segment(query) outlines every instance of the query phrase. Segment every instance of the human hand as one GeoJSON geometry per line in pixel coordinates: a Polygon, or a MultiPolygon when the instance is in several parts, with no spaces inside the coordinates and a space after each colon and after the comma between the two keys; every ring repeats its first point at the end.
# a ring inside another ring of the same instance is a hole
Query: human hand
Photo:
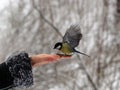
{"type": "Polygon", "coordinates": [[[41,54],[37,55],[34,55],[30,57],[31,59],[32,68],[33,67],[35,67],[46,64],[53,62],[55,62],[61,59],[64,59],[72,57],[70,56],[63,56],[55,54],[41,54]]]}

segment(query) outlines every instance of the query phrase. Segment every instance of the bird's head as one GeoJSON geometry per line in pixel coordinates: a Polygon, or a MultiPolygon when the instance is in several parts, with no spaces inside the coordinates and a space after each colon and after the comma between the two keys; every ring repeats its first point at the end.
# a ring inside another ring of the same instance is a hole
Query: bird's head
{"type": "Polygon", "coordinates": [[[62,44],[63,43],[59,42],[55,44],[54,49],[56,49],[60,50],[62,48],[62,44]]]}

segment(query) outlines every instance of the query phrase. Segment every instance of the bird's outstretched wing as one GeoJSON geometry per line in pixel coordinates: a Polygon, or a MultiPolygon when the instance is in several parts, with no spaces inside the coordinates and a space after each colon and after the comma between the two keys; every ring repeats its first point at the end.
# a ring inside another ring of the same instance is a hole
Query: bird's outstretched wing
{"type": "Polygon", "coordinates": [[[68,29],[63,37],[63,42],[65,42],[69,43],[72,48],[76,48],[74,47],[78,46],[79,42],[80,41],[82,37],[81,30],[79,25],[71,25],[69,29],[68,27],[68,29]]]}

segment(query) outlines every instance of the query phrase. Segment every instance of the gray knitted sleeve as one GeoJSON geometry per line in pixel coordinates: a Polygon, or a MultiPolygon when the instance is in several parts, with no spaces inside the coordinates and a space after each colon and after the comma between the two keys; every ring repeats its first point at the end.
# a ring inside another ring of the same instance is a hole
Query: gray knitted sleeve
{"type": "Polygon", "coordinates": [[[27,53],[23,52],[19,52],[21,53],[18,53],[9,57],[8,58],[6,62],[6,63],[9,68],[9,72],[10,70],[11,75],[14,79],[13,83],[15,87],[28,87],[32,85],[33,84],[33,80],[32,67],[30,61],[30,59],[27,53]]]}

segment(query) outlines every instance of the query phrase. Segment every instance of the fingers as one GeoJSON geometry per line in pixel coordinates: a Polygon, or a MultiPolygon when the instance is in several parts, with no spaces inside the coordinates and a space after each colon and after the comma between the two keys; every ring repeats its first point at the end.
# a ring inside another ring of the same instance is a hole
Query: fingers
{"type": "Polygon", "coordinates": [[[61,59],[62,58],[63,59],[72,57],[70,56],[62,56],[54,54],[40,54],[38,55],[34,55],[30,57],[31,59],[32,66],[36,66],[34,67],[39,66],[45,64],[52,63],[50,62],[55,62],[61,59]]]}
{"type": "Polygon", "coordinates": [[[62,58],[62,59],[65,58],[70,58],[72,56],[64,56],[66,55],[61,56],[56,54],[42,54],[38,55],[35,55],[35,57],[37,60],[38,61],[52,61],[50,62],[55,61],[57,61],[62,58]]]}

